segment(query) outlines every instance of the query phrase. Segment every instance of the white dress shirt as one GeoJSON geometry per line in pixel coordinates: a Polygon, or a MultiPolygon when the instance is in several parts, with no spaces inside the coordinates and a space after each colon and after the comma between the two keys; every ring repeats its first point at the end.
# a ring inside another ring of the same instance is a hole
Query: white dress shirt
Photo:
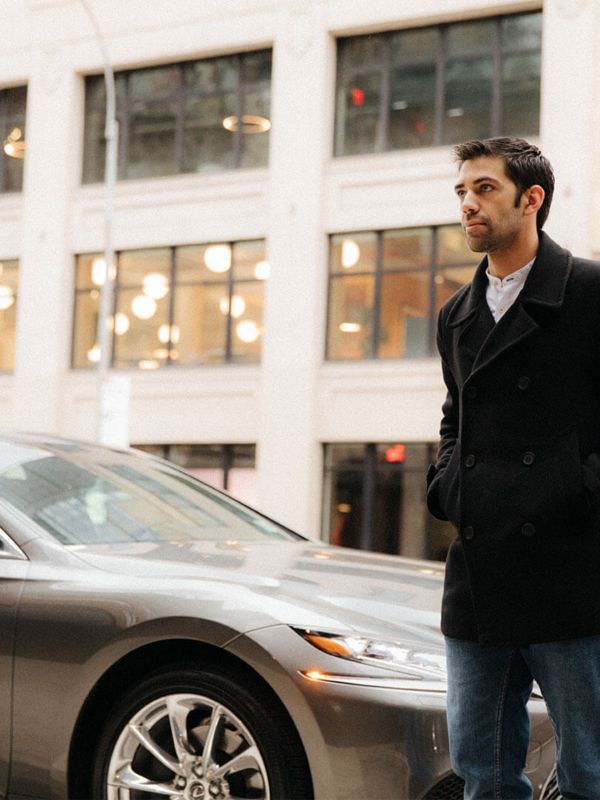
{"type": "Polygon", "coordinates": [[[500,278],[493,275],[487,269],[488,285],[486,292],[486,299],[490,310],[496,322],[502,317],[515,301],[523,287],[528,276],[535,259],[535,258],[522,267],[504,278],[500,278]]]}

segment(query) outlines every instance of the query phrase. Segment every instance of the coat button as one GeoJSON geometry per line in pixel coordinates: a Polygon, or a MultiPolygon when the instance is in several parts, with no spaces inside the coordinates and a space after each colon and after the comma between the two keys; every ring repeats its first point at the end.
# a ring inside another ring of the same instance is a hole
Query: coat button
{"type": "Polygon", "coordinates": [[[535,455],[532,451],[528,451],[523,454],[522,459],[522,463],[527,466],[531,466],[534,463],[535,459],[535,455]]]}
{"type": "Polygon", "coordinates": [[[518,380],[517,387],[522,391],[524,391],[529,387],[530,383],[530,378],[527,376],[521,376],[518,380]]]}
{"type": "Polygon", "coordinates": [[[475,534],[474,529],[472,526],[466,526],[463,530],[463,537],[468,540],[472,540],[473,539],[475,534]]]}
{"type": "Polygon", "coordinates": [[[476,387],[471,385],[472,386],[467,387],[466,392],[466,397],[471,400],[476,398],[478,391],[476,387]]]}
{"type": "Polygon", "coordinates": [[[521,530],[522,535],[528,537],[534,536],[536,531],[534,523],[527,522],[522,525],[521,530]]]}
{"type": "Polygon", "coordinates": [[[469,454],[465,459],[465,467],[470,468],[474,466],[476,462],[476,458],[474,454],[469,454]]]}

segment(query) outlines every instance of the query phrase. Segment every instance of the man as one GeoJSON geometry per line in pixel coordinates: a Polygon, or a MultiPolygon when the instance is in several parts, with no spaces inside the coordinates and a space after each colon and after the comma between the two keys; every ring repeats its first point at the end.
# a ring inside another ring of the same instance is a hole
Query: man
{"type": "Polygon", "coordinates": [[[573,257],[541,231],[551,204],[554,185],[553,169],[538,148],[520,139],[500,138],[467,142],[454,148],[460,168],[455,188],[468,247],[485,255],[471,283],[457,292],[441,309],[438,325],[438,346],[448,393],[442,409],[441,441],[437,462],[428,472],[428,505],[434,516],[452,521],[459,532],[448,553],[441,626],[446,638],[449,677],[448,718],[452,765],[465,782],[465,800],[531,800],[532,786],[523,772],[530,730],[526,707],[534,678],[542,689],[556,733],[558,782],[564,798],[600,799],[600,456],[600,265],[573,257]]]}

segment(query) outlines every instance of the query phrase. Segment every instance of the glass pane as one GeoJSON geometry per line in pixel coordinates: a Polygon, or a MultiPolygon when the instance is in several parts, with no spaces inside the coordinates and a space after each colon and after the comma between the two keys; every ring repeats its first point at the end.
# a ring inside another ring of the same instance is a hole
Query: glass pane
{"type": "MultiPolygon", "coordinates": [[[[106,143],[104,136],[105,128],[106,106],[104,76],[86,76],[85,83],[85,117],[82,183],[102,182],[104,178],[106,143]]],[[[126,94],[127,90],[127,76],[125,72],[115,75],[117,112],[117,119],[121,125],[123,121],[123,113],[127,106],[126,94]]]]}
{"type": "Polygon", "coordinates": [[[438,28],[425,28],[394,33],[390,38],[390,53],[393,66],[435,63],[437,52],[440,46],[440,36],[438,28]]]}
{"type": "Polygon", "coordinates": [[[404,466],[410,470],[421,469],[426,471],[430,462],[429,457],[429,445],[418,443],[406,443],[391,442],[389,443],[381,443],[376,445],[377,462],[381,466],[404,466]]]}
{"type": "Polygon", "coordinates": [[[251,53],[247,53],[243,55],[241,60],[242,66],[242,81],[246,84],[260,82],[269,85],[271,80],[272,50],[265,50],[251,53]]]}
{"type": "Polygon", "coordinates": [[[429,271],[415,272],[387,273],[382,280],[381,312],[378,353],[379,358],[424,357],[429,355],[429,271]]]}
{"type": "Polygon", "coordinates": [[[226,358],[226,343],[228,288],[226,284],[178,286],[175,291],[174,324],[179,337],[176,350],[171,356],[178,364],[189,365],[208,363],[223,363],[226,358]]]}
{"type": "Polygon", "coordinates": [[[345,39],[338,40],[338,58],[341,70],[351,70],[364,68],[366,66],[379,65],[382,60],[384,44],[384,35],[376,35],[357,36],[345,39]]]}
{"type": "Polygon", "coordinates": [[[504,50],[512,50],[538,49],[541,47],[542,33],[542,12],[530,14],[505,16],[501,21],[501,25],[502,45],[504,50]]]}
{"type": "Polygon", "coordinates": [[[214,282],[223,283],[227,278],[232,262],[232,246],[226,243],[209,244],[177,247],[176,252],[176,283],[214,282]]]}
{"type": "Polygon", "coordinates": [[[13,120],[24,120],[26,113],[27,90],[27,86],[20,86],[4,90],[6,97],[6,113],[9,119],[13,120]]]}
{"type": "Polygon", "coordinates": [[[268,271],[265,265],[265,240],[252,240],[254,241],[239,242],[234,244],[233,249],[233,274],[235,280],[264,280],[268,271]]]}
{"type": "Polygon", "coordinates": [[[91,254],[84,254],[76,256],[76,289],[93,289],[101,286],[105,277],[104,260],[100,253],[95,253],[91,254]]]}
{"type": "Polygon", "coordinates": [[[447,66],[445,80],[445,105],[443,139],[443,143],[453,143],[475,138],[484,138],[490,135],[490,121],[493,63],[491,57],[474,60],[454,61],[447,66]]]}
{"type": "Polygon", "coordinates": [[[469,267],[456,268],[443,268],[439,270],[435,277],[436,287],[435,310],[437,313],[444,303],[457,291],[465,284],[471,281],[475,270],[474,266],[469,267]]]}
{"type": "Polygon", "coordinates": [[[75,297],[74,320],[74,333],[72,361],[72,367],[94,367],[99,359],[99,349],[95,346],[97,339],[98,313],[100,292],[97,288],[91,291],[77,292],[75,297]]]}
{"type": "MultiPolygon", "coordinates": [[[[265,166],[268,162],[269,140],[269,131],[256,131],[242,134],[242,143],[241,166],[246,167],[254,167],[265,166]]],[[[257,116],[270,121],[270,88],[268,85],[261,89],[245,93],[242,99],[242,113],[246,115],[257,116]]]]}
{"type": "Polygon", "coordinates": [[[169,448],[169,460],[185,469],[189,469],[206,468],[223,470],[224,464],[224,445],[208,445],[192,444],[190,445],[174,445],[169,448]]]}
{"type": "Polygon", "coordinates": [[[376,268],[377,237],[375,233],[365,232],[363,233],[352,233],[333,235],[330,241],[330,272],[356,273],[361,272],[374,272],[376,268]]]}
{"type": "Polygon", "coordinates": [[[326,462],[327,466],[358,466],[363,467],[366,459],[366,445],[362,443],[345,444],[332,444],[326,446],[326,462]]]}
{"type": "Polygon", "coordinates": [[[433,144],[435,117],[436,66],[433,62],[394,70],[391,79],[391,99],[389,144],[390,148],[400,148],[423,147],[433,144]]]}
{"type": "Polygon", "coordinates": [[[530,55],[510,56],[504,58],[502,77],[502,89],[503,133],[520,136],[526,136],[539,133],[540,99],[540,78],[541,60],[540,53],[530,55]]]}
{"type": "MultiPolygon", "coordinates": [[[[423,514],[424,510],[422,502],[426,488],[422,485],[417,490],[417,500],[421,499],[421,517],[416,513],[412,513],[412,492],[407,498],[404,492],[410,477],[399,471],[377,471],[375,479],[375,489],[372,508],[372,517],[370,521],[371,535],[371,549],[377,552],[392,553],[404,553],[402,545],[403,529],[411,524],[416,526],[416,531],[411,531],[418,542],[422,542],[423,514]]],[[[419,475],[419,481],[423,485],[423,476],[419,475]]],[[[420,552],[414,555],[420,556],[420,552]]]]}
{"type": "Polygon", "coordinates": [[[255,468],[256,446],[252,444],[250,445],[230,445],[232,465],[237,468],[255,468]]]}
{"type": "Polygon", "coordinates": [[[131,72],[129,76],[129,132],[127,177],[134,178],[157,176],[171,174],[177,171],[175,160],[175,120],[179,103],[180,83],[180,70],[178,65],[131,72]]]}
{"type": "Polygon", "coordinates": [[[18,284],[19,272],[17,260],[4,260],[0,262],[0,310],[3,306],[13,305],[9,302],[11,297],[14,299],[18,289],[18,284]]]}
{"type": "Polygon", "coordinates": [[[383,235],[383,259],[382,266],[384,270],[403,268],[428,268],[431,262],[432,228],[418,228],[416,229],[406,229],[394,231],[386,231],[383,235]]]}
{"type": "Polygon", "coordinates": [[[184,76],[186,92],[205,95],[209,94],[235,91],[238,85],[239,75],[239,60],[237,56],[230,56],[219,58],[203,60],[184,65],[184,76]]]}
{"type": "Polygon", "coordinates": [[[481,258],[480,254],[475,253],[469,249],[462,227],[458,225],[438,227],[437,252],[438,263],[442,265],[452,265],[477,264],[481,258]]]}
{"type": "Polygon", "coordinates": [[[357,548],[361,547],[363,507],[363,472],[350,470],[328,472],[327,479],[330,485],[328,494],[331,498],[328,513],[328,530],[330,543],[341,546],[357,548]]]}
{"type": "Polygon", "coordinates": [[[257,362],[260,358],[263,330],[263,282],[252,282],[250,283],[235,284],[231,304],[231,332],[231,358],[237,362],[257,362]]]}
{"type": "Polygon", "coordinates": [[[382,72],[378,72],[368,74],[355,74],[340,78],[338,89],[336,128],[336,155],[348,155],[373,152],[377,149],[377,145],[380,137],[380,115],[382,72]]]}
{"type": "MultiPolygon", "coordinates": [[[[14,143],[15,153],[23,154],[19,149],[26,140],[25,119],[27,92],[27,86],[22,86],[1,91],[5,115],[3,127],[0,131],[2,141],[10,136],[14,143]]],[[[6,192],[22,190],[24,158],[10,155],[3,151],[2,156],[3,161],[2,190],[6,192]]]]}
{"type": "Polygon", "coordinates": [[[374,276],[345,276],[330,279],[330,288],[328,323],[328,359],[361,359],[373,357],[372,344],[374,304],[374,276]]]}
{"type": "Polygon", "coordinates": [[[225,118],[238,114],[238,106],[237,95],[232,92],[207,96],[190,95],[186,97],[184,107],[184,146],[183,171],[206,172],[233,168],[235,164],[235,134],[222,125],[225,118]]]}
{"type": "Polygon", "coordinates": [[[0,307],[0,371],[12,371],[14,367],[15,339],[16,329],[16,302],[14,298],[12,304],[7,308],[0,307]]]}
{"type": "Polygon", "coordinates": [[[168,294],[169,289],[171,265],[171,252],[169,248],[154,248],[150,249],[125,251],[119,254],[118,265],[118,283],[120,287],[136,287],[143,288],[145,294],[156,299],[160,299],[168,294]]]}
{"type": "Polygon", "coordinates": [[[149,369],[156,368],[168,360],[168,348],[163,339],[168,339],[169,296],[151,297],[140,289],[120,289],[118,295],[117,313],[118,329],[114,341],[114,365],[120,367],[137,367],[149,369]]]}
{"type": "Polygon", "coordinates": [[[447,36],[447,53],[449,57],[483,54],[489,54],[494,48],[495,22],[491,20],[477,20],[463,23],[453,24],[448,27],[447,36]]]}

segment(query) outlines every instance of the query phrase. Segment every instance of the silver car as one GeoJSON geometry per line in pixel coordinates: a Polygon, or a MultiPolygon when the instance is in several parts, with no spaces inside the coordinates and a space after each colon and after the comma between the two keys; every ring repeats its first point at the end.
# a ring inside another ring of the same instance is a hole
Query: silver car
{"type": "MultiPolygon", "coordinates": [[[[443,565],[338,548],[305,539],[167,463],[148,456],[46,437],[4,436],[0,444],[0,797],[64,800],[308,800],[453,800],[462,797],[462,783],[450,770],[445,719],[445,681],[443,644],[438,629],[443,565]]],[[[553,763],[552,734],[541,698],[531,699],[532,737],[528,770],[538,799],[553,763]]]]}

